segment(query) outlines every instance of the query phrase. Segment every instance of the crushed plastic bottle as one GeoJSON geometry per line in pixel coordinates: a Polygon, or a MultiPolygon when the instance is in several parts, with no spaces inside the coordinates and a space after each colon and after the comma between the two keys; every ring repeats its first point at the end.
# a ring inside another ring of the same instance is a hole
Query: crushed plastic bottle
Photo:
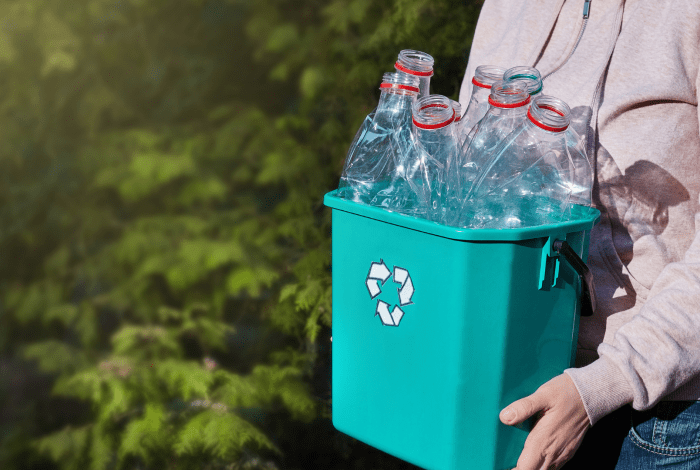
{"type": "Polygon", "coordinates": [[[571,116],[569,107],[562,100],[542,94],[532,102],[527,114],[527,119],[504,140],[493,153],[486,166],[481,169],[471,189],[469,198],[464,206],[460,226],[496,228],[517,228],[555,223],[567,220],[572,214],[573,205],[590,206],[593,181],[593,172],[580,140],[569,128],[571,116]]]}
{"type": "Polygon", "coordinates": [[[542,94],[543,84],[540,72],[536,69],[532,67],[522,66],[516,66],[518,67],[513,67],[505,71],[503,77],[503,81],[509,81],[520,80],[527,83],[528,91],[532,99],[533,99],[542,94]]]}
{"type": "Polygon", "coordinates": [[[416,101],[413,106],[413,131],[411,145],[406,151],[407,155],[406,164],[405,179],[408,184],[402,198],[403,207],[395,209],[405,214],[423,218],[437,222],[442,222],[449,207],[454,207],[455,202],[449,198],[457,194],[455,185],[458,185],[458,174],[454,169],[459,151],[455,138],[453,125],[455,113],[450,100],[442,95],[430,95],[416,101]]]}
{"type": "Polygon", "coordinates": [[[491,90],[492,85],[497,82],[502,81],[505,69],[495,66],[487,65],[477,66],[472,82],[473,86],[470,100],[466,110],[461,120],[461,124],[462,131],[458,136],[462,145],[470,131],[478,121],[482,119],[488,110],[489,106],[488,100],[491,90]]]}
{"type": "Polygon", "coordinates": [[[379,206],[387,206],[387,194],[391,194],[393,186],[403,175],[397,175],[397,167],[400,174],[403,172],[402,162],[406,156],[406,150],[411,140],[412,126],[411,122],[412,108],[419,91],[419,78],[401,73],[386,73],[380,86],[381,94],[377,108],[365,118],[352,143],[348,152],[340,181],[338,196],[357,202],[379,206]]]}
{"type": "Polygon", "coordinates": [[[471,186],[477,177],[488,164],[493,152],[502,141],[526,119],[530,97],[527,91],[526,83],[520,81],[500,82],[493,83],[488,101],[489,108],[486,114],[473,128],[463,145],[460,153],[458,168],[462,192],[459,198],[462,202],[467,200],[471,186]]]}
{"type": "Polygon", "coordinates": [[[402,73],[419,78],[420,82],[419,86],[420,90],[418,98],[424,97],[430,95],[430,80],[433,75],[434,60],[432,56],[426,53],[419,51],[407,49],[400,51],[395,66],[396,71],[402,73]]]}

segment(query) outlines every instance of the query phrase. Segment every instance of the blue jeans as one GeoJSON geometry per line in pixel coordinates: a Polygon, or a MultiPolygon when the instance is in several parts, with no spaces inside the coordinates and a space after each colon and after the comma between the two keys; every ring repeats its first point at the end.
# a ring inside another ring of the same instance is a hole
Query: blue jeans
{"type": "Polygon", "coordinates": [[[564,466],[562,470],[578,470],[582,469],[611,470],[700,470],[700,401],[663,401],[650,410],[644,411],[636,411],[627,406],[601,419],[587,434],[581,446],[572,460],[564,466]]]}

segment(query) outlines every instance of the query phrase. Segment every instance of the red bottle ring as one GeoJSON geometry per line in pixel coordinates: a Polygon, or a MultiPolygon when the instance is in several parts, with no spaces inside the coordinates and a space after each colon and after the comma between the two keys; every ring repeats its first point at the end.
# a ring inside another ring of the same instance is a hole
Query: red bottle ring
{"type": "Polygon", "coordinates": [[[437,107],[445,109],[449,108],[449,106],[444,104],[437,103],[433,103],[424,106],[420,108],[421,111],[425,109],[433,107],[437,107]]]}
{"type": "MultiPolygon", "coordinates": [[[[456,114],[453,108],[453,113],[452,117],[445,121],[441,123],[435,124],[424,124],[417,122],[413,117],[413,122],[415,126],[421,129],[432,130],[439,129],[447,126],[455,121],[456,114]]],[[[420,109],[422,110],[431,107],[436,107],[449,108],[445,105],[435,104],[431,104],[420,109]]]]}
{"type": "Polygon", "coordinates": [[[419,88],[400,84],[383,83],[380,85],[380,89],[385,88],[393,88],[411,91],[412,92],[418,93],[420,92],[419,88]]]}
{"type": "Polygon", "coordinates": [[[540,105],[537,107],[548,110],[560,115],[560,116],[564,116],[564,113],[551,106],[547,105],[540,105]]]}
{"type": "Polygon", "coordinates": [[[495,107],[504,108],[508,109],[509,108],[516,108],[524,106],[530,103],[530,96],[529,96],[524,100],[520,102],[510,104],[506,104],[500,103],[494,100],[489,95],[488,103],[495,107]]]}
{"type": "Polygon", "coordinates": [[[434,73],[433,71],[427,72],[423,72],[411,70],[403,66],[397,61],[395,64],[395,68],[402,72],[412,75],[422,77],[429,77],[433,75],[434,73]]]}
{"type": "MultiPolygon", "coordinates": [[[[529,108],[527,113],[528,117],[530,120],[532,122],[537,126],[547,131],[554,132],[561,132],[567,129],[568,125],[567,126],[559,127],[551,127],[539,122],[534,118],[530,112],[529,108]]],[[[553,110],[559,114],[564,115],[557,111],[553,110]]]]}
{"type": "Polygon", "coordinates": [[[487,85],[477,81],[475,77],[472,78],[472,83],[477,86],[482,88],[491,89],[492,87],[491,85],[487,85]]]}

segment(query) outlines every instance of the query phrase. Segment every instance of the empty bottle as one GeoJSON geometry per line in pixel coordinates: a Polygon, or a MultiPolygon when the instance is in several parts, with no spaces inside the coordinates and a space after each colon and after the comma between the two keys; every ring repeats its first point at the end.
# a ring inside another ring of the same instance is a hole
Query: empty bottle
{"type": "Polygon", "coordinates": [[[466,110],[461,120],[462,133],[458,136],[463,144],[469,132],[478,121],[482,119],[488,110],[489,106],[488,100],[492,85],[497,82],[503,80],[505,69],[495,66],[487,65],[477,66],[472,82],[473,86],[470,100],[466,110]]]}
{"type": "Polygon", "coordinates": [[[483,168],[474,184],[467,207],[472,225],[496,228],[527,227],[564,221],[570,217],[574,204],[590,207],[593,172],[580,141],[574,133],[569,130],[571,115],[569,107],[562,100],[542,94],[532,102],[525,121],[506,138],[493,153],[487,167],[483,168]],[[490,217],[479,211],[486,208],[490,213],[490,217]]]}
{"type": "Polygon", "coordinates": [[[381,94],[377,108],[365,118],[349,149],[340,181],[338,196],[367,204],[382,206],[387,193],[391,193],[392,185],[397,178],[397,166],[402,171],[400,160],[405,158],[405,149],[411,139],[412,126],[411,122],[412,106],[419,92],[419,78],[401,73],[386,73],[380,86],[381,94]]]}
{"type": "Polygon", "coordinates": [[[420,82],[419,87],[420,91],[418,97],[421,98],[430,95],[430,80],[433,74],[434,61],[433,57],[426,53],[413,50],[401,50],[395,65],[395,69],[399,72],[419,78],[420,82]]]}
{"type": "Polygon", "coordinates": [[[530,101],[526,83],[519,81],[500,81],[493,84],[488,101],[489,108],[486,114],[472,129],[469,135],[463,144],[459,159],[459,176],[463,193],[460,198],[463,202],[468,199],[470,189],[474,181],[489,163],[494,151],[503,140],[526,119],[528,106],[530,101]]]}
{"type": "Polygon", "coordinates": [[[453,125],[455,118],[455,112],[449,99],[440,95],[431,95],[417,100],[413,106],[413,143],[408,152],[406,177],[413,194],[406,197],[411,201],[402,212],[440,222],[444,221],[447,210],[455,204],[454,198],[458,193],[458,175],[455,168],[459,151],[455,138],[453,125]]]}

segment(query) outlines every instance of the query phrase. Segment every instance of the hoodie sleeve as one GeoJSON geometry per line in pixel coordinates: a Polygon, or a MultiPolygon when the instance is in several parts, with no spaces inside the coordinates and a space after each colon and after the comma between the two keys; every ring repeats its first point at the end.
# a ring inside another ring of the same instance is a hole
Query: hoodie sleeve
{"type": "Polygon", "coordinates": [[[638,314],[618,329],[611,344],[603,343],[598,347],[599,359],[584,368],[565,370],[573,380],[581,396],[591,423],[595,424],[602,417],[627,403],[632,403],[633,408],[640,410],[652,407],[665,396],[681,387],[690,379],[700,372],[700,233],[700,213],[695,216],[696,236],[682,261],[667,265],[654,284],[649,298],[638,314]]]}
{"type": "MultiPolygon", "coordinates": [[[[601,343],[598,348],[599,359],[584,368],[565,370],[573,380],[581,396],[591,423],[595,424],[601,417],[630,402],[634,409],[641,410],[650,408],[663,398],[683,390],[684,384],[700,373],[700,212],[695,214],[695,237],[681,261],[668,264],[661,272],[653,284],[647,300],[637,315],[617,330],[611,343],[601,343]]],[[[700,71],[696,80],[696,94],[700,87],[700,71]]]]}

